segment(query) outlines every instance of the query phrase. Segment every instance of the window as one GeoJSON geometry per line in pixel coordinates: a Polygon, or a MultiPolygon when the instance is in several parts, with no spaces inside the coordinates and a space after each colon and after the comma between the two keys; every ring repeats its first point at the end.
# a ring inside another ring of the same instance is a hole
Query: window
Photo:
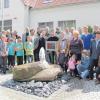
{"type": "Polygon", "coordinates": [[[76,21],[74,20],[69,20],[67,21],[58,21],[58,27],[60,27],[62,31],[67,27],[69,28],[74,27],[76,27],[76,21]]]}
{"type": "Polygon", "coordinates": [[[49,27],[49,29],[50,33],[53,29],[53,22],[41,22],[43,23],[39,23],[38,25],[40,28],[44,28],[49,27]]]}
{"type": "Polygon", "coordinates": [[[12,32],[12,20],[5,20],[4,23],[4,30],[6,30],[10,29],[12,32]]]}
{"type": "Polygon", "coordinates": [[[49,3],[53,2],[53,0],[43,0],[43,3],[49,3]]]}
{"type": "MultiPolygon", "coordinates": [[[[4,23],[4,30],[6,30],[10,29],[12,32],[12,20],[5,20],[4,23]]],[[[0,21],[0,32],[2,28],[2,21],[0,21]]]]}
{"type": "Polygon", "coordinates": [[[4,0],[4,8],[9,8],[9,0],[4,0]]]}

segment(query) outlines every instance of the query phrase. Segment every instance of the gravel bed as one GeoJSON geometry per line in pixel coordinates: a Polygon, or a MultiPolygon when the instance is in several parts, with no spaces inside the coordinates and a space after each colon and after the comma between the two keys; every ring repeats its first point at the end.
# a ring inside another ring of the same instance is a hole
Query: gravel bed
{"type": "Polygon", "coordinates": [[[67,83],[70,78],[70,77],[65,74],[61,77],[60,77],[56,80],[48,82],[40,82],[38,81],[36,82],[33,80],[29,82],[19,82],[12,80],[12,79],[5,82],[1,84],[2,86],[13,89],[17,91],[21,91],[28,94],[35,95],[41,97],[48,97],[63,86],[63,85],[67,83]]]}

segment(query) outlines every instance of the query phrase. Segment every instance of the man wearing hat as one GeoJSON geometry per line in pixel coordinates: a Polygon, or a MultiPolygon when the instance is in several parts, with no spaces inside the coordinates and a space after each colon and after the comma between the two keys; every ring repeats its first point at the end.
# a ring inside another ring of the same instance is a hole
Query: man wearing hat
{"type": "Polygon", "coordinates": [[[89,74],[89,79],[93,79],[94,70],[94,66],[96,68],[98,65],[98,61],[100,54],[100,31],[98,31],[95,33],[96,35],[95,39],[91,41],[90,52],[90,57],[91,61],[90,61],[89,74]]]}

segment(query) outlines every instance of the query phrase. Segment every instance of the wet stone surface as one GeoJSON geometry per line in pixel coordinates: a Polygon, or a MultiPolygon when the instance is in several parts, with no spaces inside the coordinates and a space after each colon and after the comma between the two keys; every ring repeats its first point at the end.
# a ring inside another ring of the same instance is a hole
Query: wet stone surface
{"type": "Polygon", "coordinates": [[[28,94],[35,95],[41,97],[48,97],[52,94],[59,89],[70,80],[69,76],[65,75],[61,76],[63,77],[60,77],[56,80],[48,82],[38,82],[40,81],[36,82],[34,80],[29,82],[19,82],[12,80],[12,79],[5,82],[1,84],[2,86],[13,89],[17,91],[21,91],[28,94]]]}

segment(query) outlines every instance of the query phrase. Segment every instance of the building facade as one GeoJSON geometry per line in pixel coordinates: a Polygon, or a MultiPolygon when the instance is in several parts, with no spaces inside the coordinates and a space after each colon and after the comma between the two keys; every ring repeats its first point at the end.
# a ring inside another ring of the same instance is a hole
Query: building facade
{"type": "MultiPolygon", "coordinates": [[[[66,1],[74,1],[73,3],[71,2],[62,3],[58,5],[57,4],[56,2],[53,6],[53,3],[50,7],[49,4],[54,1],[56,1],[54,0],[48,3],[44,4],[42,4],[42,5],[38,3],[37,4],[34,8],[35,9],[31,9],[30,16],[31,24],[30,22],[30,27],[35,27],[35,28],[39,26],[42,27],[46,26],[46,25],[50,27],[50,28],[54,28],[59,27],[63,30],[65,29],[63,28],[70,27],[77,27],[75,28],[81,27],[85,25],[100,25],[100,21],[99,23],[100,17],[100,0],[65,0],[66,1]],[[82,2],[76,2],[78,1],[84,1],[82,2]]],[[[57,1],[64,1],[64,0],[55,0],[57,1]]],[[[39,0],[41,1],[47,1],[45,0],[39,0]]],[[[44,2],[40,2],[42,3],[44,2]]]]}
{"type": "Polygon", "coordinates": [[[75,28],[81,27],[85,25],[99,25],[100,27],[100,21],[99,23],[100,17],[100,0],[0,0],[0,32],[2,27],[2,21],[3,23],[4,30],[10,29],[12,31],[16,30],[20,33],[22,33],[23,32],[25,27],[28,26],[35,29],[38,27],[42,27],[43,28],[47,26],[51,29],[50,30],[57,28],[55,27],[59,27],[63,30],[67,27],[77,27],[75,28]],[[29,4],[27,5],[28,2],[25,3],[24,1],[31,1],[31,2],[30,6],[29,4]]]}
{"type": "Polygon", "coordinates": [[[20,1],[22,0],[0,0],[0,32],[2,28],[2,21],[3,23],[3,30],[8,30],[8,29],[12,31],[16,30],[20,33],[23,32],[25,26],[27,22],[27,19],[25,19],[26,17],[25,18],[26,13],[26,9],[23,3],[23,2],[20,1]]]}

